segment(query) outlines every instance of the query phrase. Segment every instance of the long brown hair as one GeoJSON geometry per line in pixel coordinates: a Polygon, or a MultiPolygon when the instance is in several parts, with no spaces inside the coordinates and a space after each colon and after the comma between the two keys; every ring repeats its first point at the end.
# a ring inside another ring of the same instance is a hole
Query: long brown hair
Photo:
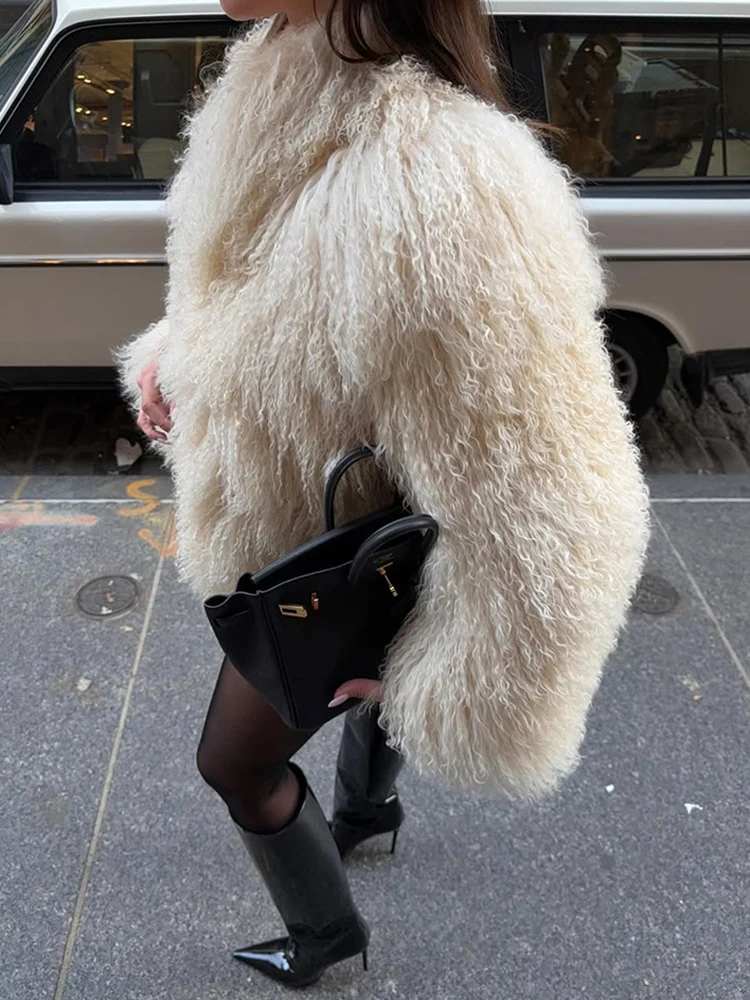
{"type": "MultiPolygon", "coordinates": [[[[504,85],[507,68],[496,42],[494,25],[481,0],[348,0],[331,0],[325,19],[325,26],[330,44],[339,57],[348,62],[389,63],[404,55],[411,55],[432,68],[439,77],[503,109],[510,108],[504,85]],[[344,54],[336,44],[334,24],[343,30],[349,54],[344,54]]],[[[280,16],[271,32],[276,35],[286,24],[286,16],[280,16]]]]}

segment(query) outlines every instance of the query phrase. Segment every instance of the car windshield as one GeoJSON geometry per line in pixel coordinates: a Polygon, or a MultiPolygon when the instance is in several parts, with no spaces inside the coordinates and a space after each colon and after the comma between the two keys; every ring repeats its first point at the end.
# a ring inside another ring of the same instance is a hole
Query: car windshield
{"type": "Polygon", "coordinates": [[[53,0],[34,0],[18,21],[0,40],[0,106],[2,105],[16,82],[40,47],[52,27],[54,13],[53,8],[53,0]]]}

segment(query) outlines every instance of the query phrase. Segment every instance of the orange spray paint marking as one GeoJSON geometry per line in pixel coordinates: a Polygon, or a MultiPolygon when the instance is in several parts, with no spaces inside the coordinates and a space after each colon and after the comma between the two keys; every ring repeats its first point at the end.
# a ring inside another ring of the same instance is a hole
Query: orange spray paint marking
{"type": "Polygon", "coordinates": [[[163,540],[148,528],[140,529],[137,536],[153,547],[159,555],[165,558],[173,558],[177,552],[177,543],[170,525],[163,540]]]}
{"type": "Polygon", "coordinates": [[[45,511],[43,504],[10,504],[0,507],[0,532],[26,527],[67,526],[82,526],[89,527],[97,524],[98,519],[95,515],[77,514],[56,514],[45,511]]]}
{"type": "Polygon", "coordinates": [[[146,488],[152,487],[156,484],[156,480],[152,478],[135,481],[127,486],[126,493],[130,499],[138,500],[142,502],[141,506],[126,507],[117,512],[123,517],[136,517],[149,515],[158,507],[160,502],[159,498],[152,495],[146,492],[146,488]]]}
{"type": "Polygon", "coordinates": [[[140,501],[139,505],[124,507],[118,511],[120,516],[129,518],[138,517],[148,525],[139,529],[137,533],[138,537],[152,547],[163,558],[172,558],[176,554],[177,548],[171,512],[162,505],[160,498],[148,492],[148,488],[153,487],[156,483],[156,478],[135,481],[126,488],[129,499],[140,501]]]}

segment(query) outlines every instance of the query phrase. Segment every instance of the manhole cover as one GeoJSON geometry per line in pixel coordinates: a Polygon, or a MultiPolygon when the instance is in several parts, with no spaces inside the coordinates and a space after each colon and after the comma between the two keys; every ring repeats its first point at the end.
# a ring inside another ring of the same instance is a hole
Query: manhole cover
{"type": "Polygon", "coordinates": [[[87,616],[99,618],[104,618],[122,614],[130,610],[136,603],[138,596],[138,585],[132,578],[125,576],[104,576],[93,580],[83,586],[77,594],[77,604],[80,611],[87,616]]]}
{"type": "Polygon", "coordinates": [[[678,604],[680,596],[678,591],[665,579],[657,575],[645,573],[642,577],[638,585],[633,601],[633,607],[641,612],[654,615],[662,615],[673,611],[678,604]]]}

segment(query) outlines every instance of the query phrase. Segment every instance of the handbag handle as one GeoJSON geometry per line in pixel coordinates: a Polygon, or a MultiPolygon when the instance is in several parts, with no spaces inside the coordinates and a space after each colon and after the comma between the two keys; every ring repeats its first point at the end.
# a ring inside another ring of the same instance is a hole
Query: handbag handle
{"type": "Polygon", "coordinates": [[[356,584],[361,576],[369,560],[380,550],[413,534],[420,533],[424,535],[421,550],[421,556],[425,559],[439,537],[439,524],[430,515],[410,515],[385,526],[374,532],[359,548],[352,563],[348,576],[348,583],[356,584]]]}
{"type": "Polygon", "coordinates": [[[326,531],[332,531],[335,526],[335,516],[334,509],[336,492],[341,479],[351,466],[364,459],[375,457],[372,448],[365,446],[347,453],[340,459],[328,477],[325,492],[325,517],[326,531]]]}

